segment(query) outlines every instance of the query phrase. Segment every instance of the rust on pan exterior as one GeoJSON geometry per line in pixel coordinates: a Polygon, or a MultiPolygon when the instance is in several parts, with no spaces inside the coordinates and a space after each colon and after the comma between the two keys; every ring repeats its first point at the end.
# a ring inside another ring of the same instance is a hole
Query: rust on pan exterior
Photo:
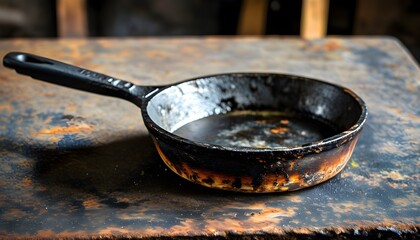
{"type": "Polygon", "coordinates": [[[304,156],[291,156],[290,159],[281,159],[277,161],[272,161],[272,155],[265,161],[263,157],[254,162],[244,161],[247,157],[242,154],[235,156],[220,155],[220,159],[216,159],[215,155],[206,153],[199,157],[192,155],[187,152],[182,152],[162,143],[153,138],[154,143],[160,156],[168,167],[182,177],[192,182],[208,187],[245,192],[273,192],[292,191],[315,185],[323,182],[333,177],[343,169],[350,158],[357,141],[357,136],[354,140],[343,145],[339,148],[325,152],[314,153],[304,156]],[[243,169],[249,168],[249,166],[245,167],[242,164],[251,164],[256,175],[252,176],[247,172],[243,174],[243,169]],[[238,163],[236,167],[225,167],[222,162],[233,160],[238,163]],[[215,169],[210,170],[203,164],[207,161],[216,165],[215,169]],[[266,162],[273,162],[272,165],[266,162]]]}

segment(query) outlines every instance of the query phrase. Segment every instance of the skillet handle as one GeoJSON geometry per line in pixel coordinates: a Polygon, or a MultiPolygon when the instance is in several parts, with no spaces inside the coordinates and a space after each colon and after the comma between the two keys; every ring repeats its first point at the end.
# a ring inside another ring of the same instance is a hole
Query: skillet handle
{"type": "Polygon", "coordinates": [[[59,85],[93,93],[121,98],[129,101],[139,106],[147,94],[159,88],[151,86],[147,87],[139,86],[132,83],[115,78],[99,73],[47,58],[27,53],[17,52],[9,52],[3,59],[3,65],[9,68],[15,69],[18,73],[32,77],[32,78],[59,85]]]}

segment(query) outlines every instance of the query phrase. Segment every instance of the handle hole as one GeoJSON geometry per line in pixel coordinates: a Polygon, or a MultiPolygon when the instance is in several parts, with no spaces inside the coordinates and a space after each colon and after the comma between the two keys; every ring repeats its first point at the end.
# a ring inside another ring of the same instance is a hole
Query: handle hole
{"type": "Polygon", "coordinates": [[[16,56],[17,60],[21,61],[22,62],[32,63],[41,64],[46,64],[53,65],[53,63],[45,60],[34,57],[28,55],[22,54],[20,54],[16,56]]]}

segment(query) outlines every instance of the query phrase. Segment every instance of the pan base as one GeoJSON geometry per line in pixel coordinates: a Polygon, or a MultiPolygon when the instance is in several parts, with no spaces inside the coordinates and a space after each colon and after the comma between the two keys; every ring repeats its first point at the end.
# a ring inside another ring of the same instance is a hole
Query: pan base
{"type": "Polygon", "coordinates": [[[321,140],[332,136],[337,133],[333,127],[317,119],[311,118],[300,114],[271,111],[234,111],[226,114],[214,115],[191,122],[174,131],[174,134],[183,137],[192,141],[221,146],[226,147],[274,148],[285,147],[298,146],[321,140]]]}

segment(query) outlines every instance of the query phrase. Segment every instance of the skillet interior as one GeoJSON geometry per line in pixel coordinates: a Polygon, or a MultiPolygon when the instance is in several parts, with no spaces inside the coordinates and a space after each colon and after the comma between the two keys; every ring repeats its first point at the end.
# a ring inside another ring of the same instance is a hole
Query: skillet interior
{"type": "MultiPolygon", "coordinates": [[[[343,88],[320,81],[300,77],[277,74],[260,74],[246,73],[244,74],[229,74],[206,77],[184,82],[160,91],[147,104],[147,113],[152,121],[165,130],[172,133],[178,134],[177,130],[196,120],[205,118],[212,119],[214,115],[227,114],[238,111],[280,113],[283,118],[286,116],[287,121],[292,123],[304,118],[306,122],[311,122],[311,129],[322,134],[317,138],[327,138],[347,130],[357,123],[360,117],[362,110],[359,104],[348,90],[343,88]]],[[[286,147],[310,144],[314,139],[307,138],[308,142],[289,141],[286,147]]],[[[194,133],[189,140],[210,144],[216,144],[205,139],[194,138],[194,133]]],[[[220,144],[224,147],[234,147],[229,145],[220,144]]],[[[297,138],[293,134],[288,138],[297,138]]],[[[262,131],[259,135],[265,135],[262,131]]],[[[298,128],[302,128],[298,123],[298,128]]],[[[246,147],[256,147],[251,145],[246,147]]]]}

